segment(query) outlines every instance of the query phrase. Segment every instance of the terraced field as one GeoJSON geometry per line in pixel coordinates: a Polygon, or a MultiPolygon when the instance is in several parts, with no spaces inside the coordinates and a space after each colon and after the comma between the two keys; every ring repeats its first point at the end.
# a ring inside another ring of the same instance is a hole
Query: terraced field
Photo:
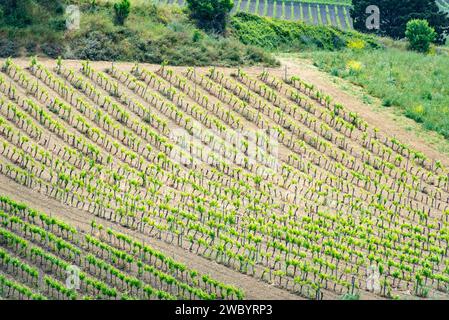
{"type": "Polygon", "coordinates": [[[449,280],[448,242],[449,238],[449,170],[441,162],[411,148],[376,128],[297,75],[285,75],[282,70],[182,68],[164,66],[96,63],[69,61],[25,61],[1,60],[0,89],[0,222],[0,294],[3,298],[38,299],[239,299],[247,298],[316,299],[337,299],[350,292],[357,292],[366,299],[436,295],[446,297],[449,280]],[[68,270],[79,270],[80,290],[68,289],[65,285],[68,270]]]}
{"type": "MultiPolygon", "coordinates": [[[[344,29],[349,29],[354,27],[349,12],[351,1],[347,0],[324,0],[320,1],[308,0],[301,1],[291,0],[234,0],[235,4],[232,13],[243,12],[257,14],[263,16],[272,17],[289,20],[298,20],[309,24],[320,25],[332,25],[344,29]]],[[[166,4],[172,4],[185,5],[185,0],[156,0],[156,2],[166,4]]]]}

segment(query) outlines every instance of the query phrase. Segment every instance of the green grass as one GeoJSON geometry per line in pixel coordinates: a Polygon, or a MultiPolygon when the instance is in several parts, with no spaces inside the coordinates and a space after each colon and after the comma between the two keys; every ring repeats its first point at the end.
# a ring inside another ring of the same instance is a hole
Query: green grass
{"type": "Polygon", "coordinates": [[[384,107],[398,108],[403,114],[421,124],[426,129],[438,132],[449,140],[449,57],[445,55],[425,55],[396,48],[353,50],[348,49],[337,52],[318,51],[305,53],[304,56],[313,59],[315,65],[333,75],[346,79],[355,84],[362,86],[367,93],[382,100],[384,107]],[[361,64],[361,70],[348,69],[348,61],[355,61],[361,64]]]}

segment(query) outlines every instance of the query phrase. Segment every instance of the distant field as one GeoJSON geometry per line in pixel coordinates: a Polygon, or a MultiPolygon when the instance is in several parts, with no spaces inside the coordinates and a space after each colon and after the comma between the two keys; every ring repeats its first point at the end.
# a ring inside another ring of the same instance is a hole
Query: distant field
{"type": "MultiPolygon", "coordinates": [[[[332,25],[344,29],[352,29],[353,25],[349,12],[350,0],[320,0],[316,1],[312,0],[291,0],[287,1],[277,0],[234,0],[235,5],[232,12],[244,12],[288,20],[299,20],[309,24],[318,25],[332,25]]],[[[173,4],[184,5],[186,0],[153,0],[156,2],[168,4],[173,4]]]]}

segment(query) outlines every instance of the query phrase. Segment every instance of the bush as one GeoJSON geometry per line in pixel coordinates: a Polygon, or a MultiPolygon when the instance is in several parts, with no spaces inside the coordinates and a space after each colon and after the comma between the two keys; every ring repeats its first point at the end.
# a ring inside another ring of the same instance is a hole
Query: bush
{"type": "Polygon", "coordinates": [[[449,140],[449,108],[447,108],[449,97],[447,82],[449,78],[449,58],[444,55],[424,55],[416,52],[393,48],[386,48],[379,50],[347,50],[331,52],[327,51],[314,51],[304,53],[300,56],[312,59],[320,68],[343,77],[352,83],[363,87],[365,92],[382,100],[385,106],[390,106],[403,112],[406,116],[422,124],[424,128],[438,132],[449,140]],[[359,61],[363,66],[362,72],[350,74],[346,66],[349,60],[359,61]]]}
{"type": "Polygon", "coordinates": [[[56,43],[48,42],[50,43],[45,43],[41,45],[41,49],[43,53],[52,58],[56,58],[62,54],[64,50],[62,46],[56,43]]]}
{"type": "Polygon", "coordinates": [[[411,49],[420,52],[425,53],[429,52],[430,44],[435,40],[437,35],[434,28],[430,27],[427,21],[418,19],[413,19],[408,22],[406,28],[406,33],[405,31],[406,36],[409,41],[411,49]]]}
{"type": "Polygon", "coordinates": [[[130,5],[131,7],[129,0],[122,0],[118,3],[115,3],[114,5],[115,17],[115,21],[117,25],[123,25],[130,12],[130,5]]]}
{"type": "Polygon", "coordinates": [[[71,50],[72,56],[63,55],[66,58],[72,58],[90,60],[96,61],[101,60],[114,60],[118,59],[118,52],[114,48],[114,43],[118,43],[118,41],[114,42],[109,35],[99,30],[95,30],[85,35],[85,37],[81,37],[75,40],[71,45],[72,49],[71,50]]]}
{"type": "Polygon", "coordinates": [[[197,25],[201,28],[211,31],[222,33],[225,31],[229,13],[232,9],[234,4],[232,0],[187,0],[187,5],[190,12],[190,17],[196,21],[197,25]]]}

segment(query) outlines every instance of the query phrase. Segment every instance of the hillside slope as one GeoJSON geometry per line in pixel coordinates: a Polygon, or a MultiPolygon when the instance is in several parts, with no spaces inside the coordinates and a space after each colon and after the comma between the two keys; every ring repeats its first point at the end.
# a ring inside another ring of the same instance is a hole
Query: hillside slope
{"type": "MultiPolygon", "coordinates": [[[[363,116],[353,112],[354,101],[343,107],[338,90],[306,73],[290,62],[284,64],[288,69],[250,69],[196,68],[70,61],[16,61],[4,60],[0,79],[1,145],[0,168],[1,180],[8,183],[0,189],[4,195],[23,201],[84,230],[83,238],[63,232],[56,235],[75,245],[66,250],[80,249],[80,259],[73,259],[64,251],[52,250],[60,259],[75,264],[126,298],[182,298],[181,283],[167,285],[140,271],[138,255],[129,262],[110,259],[103,251],[89,250],[92,245],[105,246],[84,235],[88,233],[133,255],[133,250],[120,242],[113,242],[100,224],[150,242],[165,253],[204,272],[205,258],[215,261],[210,270],[212,277],[243,288],[248,298],[280,298],[337,299],[345,294],[357,292],[365,299],[421,296],[425,294],[439,296],[449,280],[446,267],[448,253],[443,248],[447,242],[449,190],[447,160],[436,157],[438,153],[425,153],[400,142],[388,129],[376,128],[363,116]],[[120,268],[132,281],[131,290],[125,290],[128,284],[101,277],[101,268],[120,268]],[[376,275],[377,269],[384,280],[374,292],[370,292],[368,278],[376,275]],[[279,288],[266,293],[257,293],[249,288],[266,289],[266,282],[279,288]],[[37,201],[51,198],[63,202],[58,207],[53,200],[37,201]],[[16,183],[23,185],[14,193],[16,183]]],[[[30,238],[7,214],[4,232],[0,234],[2,245],[13,256],[17,254],[15,247],[8,239],[30,238]]],[[[177,278],[200,288],[193,293],[209,299],[212,294],[223,295],[226,290],[193,281],[186,273],[173,273],[177,278]]],[[[37,223],[23,211],[7,210],[28,224],[37,223]]],[[[44,248],[45,236],[27,239],[44,248]]],[[[229,297],[242,296],[237,288],[229,287],[229,297]]],[[[37,261],[23,257],[26,263],[42,268],[37,261]]],[[[66,294],[46,291],[49,298],[66,294]]],[[[87,286],[79,295],[89,294],[87,286]]],[[[53,227],[45,232],[57,232],[53,227]]]]}

